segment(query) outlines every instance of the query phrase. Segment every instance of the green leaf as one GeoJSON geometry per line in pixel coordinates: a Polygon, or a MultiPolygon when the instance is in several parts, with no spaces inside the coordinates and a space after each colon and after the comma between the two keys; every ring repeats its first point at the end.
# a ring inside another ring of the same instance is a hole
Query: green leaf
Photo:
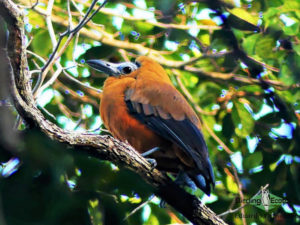
{"type": "Polygon", "coordinates": [[[272,7],[273,8],[269,8],[264,14],[264,20],[268,21],[269,20],[273,17],[277,16],[277,14],[281,12],[280,11],[278,8],[272,7]]]}
{"type": "Polygon", "coordinates": [[[263,158],[262,153],[260,152],[256,152],[244,158],[244,168],[245,168],[249,169],[254,168],[260,165],[261,165],[263,158]]]}
{"type": "Polygon", "coordinates": [[[227,10],[230,12],[230,16],[228,18],[229,23],[230,21],[231,26],[241,30],[245,30],[254,31],[258,30],[257,23],[258,25],[258,17],[255,17],[245,10],[241,8],[235,8],[231,10],[227,10]]]}
{"type": "MultiPolygon", "coordinates": [[[[285,26],[284,25],[283,30],[286,35],[297,35],[299,32],[299,22],[295,22],[293,25],[289,26],[285,26]]],[[[294,20],[296,20],[295,17],[294,20]]]]}
{"type": "Polygon", "coordinates": [[[290,85],[294,83],[294,80],[292,75],[292,71],[291,71],[289,66],[285,64],[282,64],[281,68],[280,69],[279,77],[286,85],[290,85]]]}
{"type": "Polygon", "coordinates": [[[229,113],[227,113],[224,117],[222,121],[223,121],[222,128],[222,134],[228,139],[230,139],[234,131],[234,126],[231,114],[229,113]]]}
{"type": "Polygon", "coordinates": [[[262,123],[268,124],[274,126],[279,126],[281,123],[281,118],[278,112],[273,112],[275,113],[269,113],[262,117],[258,120],[261,124],[262,123]]]}
{"type": "Polygon", "coordinates": [[[253,54],[255,49],[256,43],[258,39],[261,35],[262,34],[254,34],[250,36],[249,36],[243,40],[242,46],[243,48],[247,53],[252,55],[253,54]]]}
{"type": "Polygon", "coordinates": [[[279,76],[282,82],[283,82],[288,85],[299,82],[300,80],[299,74],[300,68],[300,56],[294,52],[290,52],[285,59],[284,63],[282,63],[282,64],[279,76]]]}
{"type": "Polygon", "coordinates": [[[300,56],[300,44],[293,46],[293,48],[298,55],[300,56]]]}
{"type": "Polygon", "coordinates": [[[40,30],[34,37],[34,38],[31,45],[33,49],[33,51],[39,55],[43,56],[47,56],[48,53],[49,55],[52,49],[52,44],[50,39],[49,34],[47,30],[40,30]]]}
{"type": "Polygon", "coordinates": [[[160,223],[157,217],[153,215],[151,215],[148,220],[145,224],[146,225],[159,225],[160,223]]]}
{"type": "Polygon", "coordinates": [[[226,184],[229,191],[233,193],[238,193],[238,187],[234,180],[231,176],[227,176],[226,179],[226,184]]]}
{"type": "Polygon", "coordinates": [[[279,22],[279,18],[278,14],[281,12],[280,9],[273,7],[271,8],[269,8],[263,15],[264,19],[264,23],[265,27],[274,26],[272,25],[276,25],[280,24],[277,22],[279,22]]]}
{"type": "Polygon", "coordinates": [[[136,28],[138,29],[140,33],[147,33],[153,29],[153,25],[151,25],[151,24],[140,21],[137,21],[135,24],[136,28]]]}
{"type": "Polygon", "coordinates": [[[181,42],[185,40],[188,40],[189,38],[189,36],[187,32],[183,30],[171,29],[170,30],[170,36],[169,34],[168,39],[172,41],[181,42]]]}
{"type": "Polygon", "coordinates": [[[284,6],[283,4],[282,10],[291,10],[293,11],[297,9],[299,10],[300,8],[300,2],[297,0],[288,0],[284,1],[284,6]]]}
{"type": "Polygon", "coordinates": [[[253,17],[250,13],[245,10],[241,8],[235,8],[231,10],[228,11],[231,13],[231,14],[245,21],[247,21],[247,22],[256,26],[258,21],[258,17],[253,17]]]}
{"type": "Polygon", "coordinates": [[[254,127],[254,120],[252,116],[244,106],[242,103],[238,102],[235,101],[232,110],[232,114],[233,122],[236,128],[235,129],[236,134],[241,137],[245,137],[244,138],[252,132],[254,127]]]}
{"type": "Polygon", "coordinates": [[[253,93],[254,92],[261,92],[263,91],[261,87],[257,85],[246,85],[248,86],[243,86],[238,89],[238,91],[244,91],[253,93]]]}
{"type": "Polygon", "coordinates": [[[207,46],[210,45],[210,35],[207,33],[200,35],[199,38],[202,43],[207,46]]]}
{"type": "Polygon", "coordinates": [[[276,40],[271,36],[265,36],[260,38],[259,38],[256,43],[255,49],[255,53],[259,56],[264,59],[266,58],[270,58],[274,57],[273,47],[274,49],[276,45],[276,40]]]}
{"type": "Polygon", "coordinates": [[[197,88],[195,91],[195,97],[198,98],[198,102],[203,108],[207,106],[211,106],[215,101],[215,100],[219,95],[220,91],[221,93],[220,87],[217,83],[209,82],[202,82],[197,88]]]}
{"type": "Polygon", "coordinates": [[[84,55],[83,55],[78,59],[80,60],[81,58],[86,59],[98,59],[107,58],[114,54],[116,52],[116,48],[115,47],[103,44],[101,46],[93,47],[87,50],[84,55]]]}

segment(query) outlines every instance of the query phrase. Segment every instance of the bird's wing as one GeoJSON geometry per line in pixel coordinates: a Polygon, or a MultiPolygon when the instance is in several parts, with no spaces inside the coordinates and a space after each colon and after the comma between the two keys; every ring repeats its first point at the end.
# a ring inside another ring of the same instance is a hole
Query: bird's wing
{"type": "Polygon", "coordinates": [[[125,93],[125,101],[130,114],[134,116],[138,120],[159,135],[173,143],[176,143],[186,154],[188,156],[192,158],[198,170],[197,170],[205,179],[206,186],[210,186],[210,184],[214,184],[214,178],[211,164],[209,160],[207,147],[202,134],[198,126],[199,121],[196,115],[184,98],[174,87],[168,84],[158,84],[160,83],[149,86],[144,86],[144,88],[134,88],[128,89],[125,93]]]}

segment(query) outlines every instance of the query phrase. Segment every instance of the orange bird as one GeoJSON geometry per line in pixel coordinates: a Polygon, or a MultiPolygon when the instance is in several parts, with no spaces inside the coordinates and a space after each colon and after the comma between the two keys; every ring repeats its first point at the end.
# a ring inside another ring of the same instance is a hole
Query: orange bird
{"type": "Polygon", "coordinates": [[[146,156],[156,164],[158,169],[176,174],[180,174],[186,184],[195,184],[202,190],[209,195],[215,182],[212,167],[209,158],[207,147],[200,128],[200,121],[196,114],[181,93],[176,90],[164,69],[156,62],[145,56],[139,56],[135,63],[127,62],[117,64],[100,60],[87,60],[86,63],[93,68],[106,74],[109,75],[104,84],[100,107],[100,114],[104,124],[114,137],[122,141],[127,141],[140,153],[144,156],[146,156]]]}

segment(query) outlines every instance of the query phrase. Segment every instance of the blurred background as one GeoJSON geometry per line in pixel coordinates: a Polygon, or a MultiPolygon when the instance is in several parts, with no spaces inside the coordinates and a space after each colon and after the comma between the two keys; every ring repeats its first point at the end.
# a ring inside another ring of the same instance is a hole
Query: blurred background
{"type": "MultiPolygon", "coordinates": [[[[61,33],[76,26],[84,16],[92,2],[91,0],[19,0],[15,2],[24,13],[28,62],[38,106],[48,120],[67,130],[100,134],[110,134],[103,125],[99,114],[100,94],[106,76],[90,69],[83,62],[88,59],[103,59],[113,62],[133,61],[138,55],[147,55],[158,61],[166,70],[177,89],[186,97],[201,119],[205,138],[216,177],[216,186],[209,198],[199,190],[194,193],[217,214],[223,214],[222,218],[230,224],[296,224],[300,222],[300,190],[299,186],[300,140],[300,36],[299,31],[300,3],[296,0],[224,0],[212,1],[204,0],[178,1],[174,0],[154,1],[137,0],[131,1],[109,1],[72,39],[67,34],[56,53],[54,64],[48,67],[45,76],[41,78],[41,71],[52,53],[61,33]],[[267,212],[252,205],[243,206],[240,199],[249,200],[267,185],[270,193],[288,201],[267,212]]],[[[106,161],[102,161],[74,151],[59,143],[52,141],[37,130],[27,130],[9,100],[5,77],[1,75],[0,110],[0,225],[63,224],[97,225],[104,224],[189,224],[188,220],[167,204],[165,209],[159,207],[160,198],[153,197],[153,189],[134,173],[106,161]],[[139,210],[131,213],[142,204],[139,210]]],[[[1,41],[5,40],[7,27],[2,17],[0,21],[1,41]]],[[[5,62],[3,57],[0,62],[2,71],[5,62]]],[[[104,2],[99,0],[93,11],[104,2]]]]}

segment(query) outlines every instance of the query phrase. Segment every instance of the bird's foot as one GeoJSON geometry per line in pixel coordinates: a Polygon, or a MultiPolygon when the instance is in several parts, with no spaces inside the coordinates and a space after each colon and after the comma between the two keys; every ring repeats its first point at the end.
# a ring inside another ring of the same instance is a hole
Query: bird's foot
{"type": "Polygon", "coordinates": [[[146,157],[155,152],[161,149],[159,147],[155,147],[141,154],[143,157],[146,157]]]}
{"type": "Polygon", "coordinates": [[[152,170],[157,166],[157,163],[155,159],[151,158],[146,158],[146,160],[150,163],[151,167],[151,171],[152,170]]]}
{"type": "Polygon", "coordinates": [[[178,185],[180,186],[184,186],[188,187],[192,189],[192,191],[196,191],[197,190],[197,186],[196,185],[188,175],[184,171],[180,171],[177,175],[177,176],[174,182],[178,185]]]}
{"type": "MultiPolygon", "coordinates": [[[[143,157],[146,157],[159,150],[161,149],[159,147],[155,147],[141,154],[143,157]]],[[[153,170],[157,165],[157,163],[155,159],[151,158],[146,158],[146,159],[151,165],[151,170],[153,170]]]]}

